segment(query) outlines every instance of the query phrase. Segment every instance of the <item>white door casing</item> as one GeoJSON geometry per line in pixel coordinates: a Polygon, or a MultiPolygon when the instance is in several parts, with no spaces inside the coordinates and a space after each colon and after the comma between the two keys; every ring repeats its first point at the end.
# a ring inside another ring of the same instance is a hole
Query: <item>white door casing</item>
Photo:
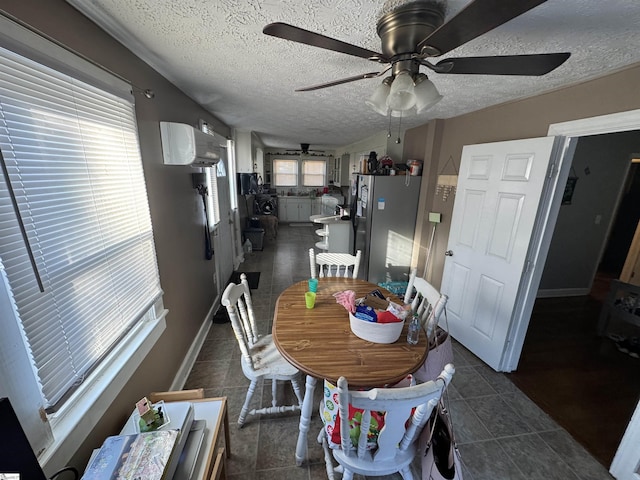
{"type": "Polygon", "coordinates": [[[617,480],[640,480],[640,455],[638,447],[640,443],[640,404],[639,402],[622,439],[621,443],[610,467],[610,472],[617,480]]]}
{"type": "Polygon", "coordinates": [[[223,169],[216,168],[211,172],[223,171],[225,175],[217,176],[218,202],[220,217],[219,222],[216,224],[214,232],[214,256],[216,264],[216,280],[218,287],[217,297],[220,297],[230,278],[234,267],[234,253],[232,233],[232,229],[234,225],[230,197],[230,188],[229,184],[230,180],[228,167],[227,169],[225,164],[223,169]]]}
{"type": "MultiPolygon", "coordinates": [[[[629,111],[576,120],[549,125],[548,135],[562,135],[573,138],[577,137],[635,130],[640,130],[640,110],[629,111]]],[[[639,468],[640,464],[640,450],[637,445],[640,441],[640,403],[636,409],[619,446],[609,471],[617,480],[640,480],[639,468]]]]}
{"type": "Polygon", "coordinates": [[[532,139],[464,146],[448,244],[441,291],[449,296],[447,307],[449,329],[453,337],[497,371],[504,370],[503,361],[517,305],[519,289],[527,263],[531,240],[554,146],[554,137],[532,139]]]}

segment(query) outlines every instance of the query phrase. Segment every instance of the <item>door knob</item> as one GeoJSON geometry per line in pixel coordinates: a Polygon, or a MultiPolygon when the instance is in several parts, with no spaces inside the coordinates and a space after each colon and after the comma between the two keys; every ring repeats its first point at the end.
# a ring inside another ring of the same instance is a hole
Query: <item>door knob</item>
{"type": "Polygon", "coordinates": [[[445,256],[453,256],[453,251],[449,250],[448,249],[445,253],[445,256]]]}

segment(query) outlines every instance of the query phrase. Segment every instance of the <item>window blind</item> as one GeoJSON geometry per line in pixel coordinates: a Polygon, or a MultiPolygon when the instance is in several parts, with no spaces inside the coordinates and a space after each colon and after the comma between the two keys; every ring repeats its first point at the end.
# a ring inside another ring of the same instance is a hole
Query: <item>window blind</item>
{"type": "Polygon", "coordinates": [[[4,263],[17,310],[37,372],[45,405],[52,406],[77,384],[129,329],[144,316],[161,294],[147,197],[138,143],[134,107],[130,102],[6,50],[0,47],[0,148],[9,180],[0,180],[0,256],[4,263]],[[29,246],[45,291],[40,292],[28,253],[29,246]],[[28,242],[22,238],[17,212],[22,220],[28,242]],[[9,188],[13,189],[18,212],[14,210],[9,188]]]}
{"type": "Polygon", "coordinates": [[[298,160],[293,160],[275,159],[273,163],[274,185],[279,186],[297,186],[297,180],[298,160]]]}
{"type": "Polygon", "coordinates": [[[325,161],[309,160],[305,160],[302,165],[303,175],[303,186],[322,186],[326,184],[325,179],[325,171],[326,163],[325,161]]]}

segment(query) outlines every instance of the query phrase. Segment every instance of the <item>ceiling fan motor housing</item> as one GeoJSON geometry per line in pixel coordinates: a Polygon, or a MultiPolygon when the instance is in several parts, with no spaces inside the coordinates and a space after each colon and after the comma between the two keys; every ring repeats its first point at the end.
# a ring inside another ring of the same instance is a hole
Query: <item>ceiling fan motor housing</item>
{"type": "Polygon", "coordinates": [[[393,58],[407,54],[422,53],[416,51],[418,44],[444,23],[445,15],[445,8],[442,3],[427,1],[418,1],[409,3],[383,15],[377,22],[377,33],[381,40],[382,53],[394,63],[399,58],[393,58]]]}

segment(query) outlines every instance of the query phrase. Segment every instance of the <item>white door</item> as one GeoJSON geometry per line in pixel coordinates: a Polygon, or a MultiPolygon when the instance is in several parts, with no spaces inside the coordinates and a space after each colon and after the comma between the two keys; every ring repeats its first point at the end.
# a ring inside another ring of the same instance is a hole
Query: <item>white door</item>
{"type": "Polygon", "coordinates": [[[441,291],[449,297],[447,308],[449,330],[453,337],[497,371],[504,369],[501,364],[514,319],[519,288],[527,260],[537,214],[554,145],[554,137],[540,138],[465,146],[463,151],[448,243],[441,291]]]}
{"type": "Polygon", "coordinates": [[[216,265],[216,282],[218,285],[218,295],[221,295],[229,280],[233,271],[233,263],[234,253],[232,236],[233,218],[231,208],[229,178],[227,166],[222,160],[211,173],[217,175],[216,179],[217,183],[217,196],[218,208],[220,217],[214,231],[214,253],[216,265]]]}
{"type": "Polygon", "coordinates": [[[638,446],[640,443],[640,404],[639,402],[626,430],[612,463],[610,468],[610,472],[617,480],[640,480],[640,450],[638,446]]]}

